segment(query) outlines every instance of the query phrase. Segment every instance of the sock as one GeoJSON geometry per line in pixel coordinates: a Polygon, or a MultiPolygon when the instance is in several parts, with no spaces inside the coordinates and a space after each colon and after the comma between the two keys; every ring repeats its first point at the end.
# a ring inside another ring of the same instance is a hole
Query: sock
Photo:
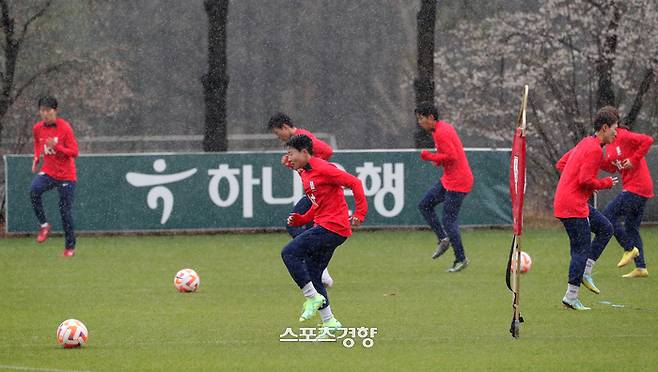
{"type": "Polygon", "coordinates": [[[330,306],[326,306],[325,308],[321,309],[318,310],[320,315],[323,322],[326,322],[332,318],[333,318],[333,314],[331,310],[330,306]]]}
{"type": "Polygon", "coordinates": [[[591,276],[593,267],[596,261],[592,260],[593,259],[588,259],[586,263],[586,265],[584,273],[591,276]]]}
{"type": "Polygon", "coordinates": [[[46,223],[45,223],[39,226],[42,228],[49,226],[48,225],[47,221],[46,223]]]}
{"type": "Polygon", "coordinates": [[[302,289],[302,291],[305,297],[307,298],[311,298],[317,295],[318,293],[314,287],[312,283],[313,282],[308,282],[302,289]]]}
{"type": "Polygon", "coordinates": [[[322,273],[322,277],[321,280],[324,285],[325,283],[325,287],[332,287],[333,285],[333,280],[329,273],[327,268],[326,267],[322,273]]]}
{"type": "Polygon", "coordinates": [[[568,284],[568,287],[565,296],[565,298],[570,300],[574,300],[578,298],[579,290],[579,288],[581,287],[570,284],[568,284]]]}

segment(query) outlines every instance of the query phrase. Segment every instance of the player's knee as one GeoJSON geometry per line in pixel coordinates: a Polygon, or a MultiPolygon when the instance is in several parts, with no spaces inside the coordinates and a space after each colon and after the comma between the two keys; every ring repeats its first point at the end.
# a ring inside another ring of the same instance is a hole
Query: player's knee
{"type": "Polygon", "coordinates": [[[456,225],[456,218],[455,218],[452,216],[448,215],[444,215],[441,220],[442,223],[446,229],[451,229],[455,227],[456,225]]]}
{"type": "Polygon", "coordinates": [[[296,255],[296,246],[293,244],[288,243],[290,244],[285,245],[281,251],[281,256],[284,261],[296,255]]]}
{"type": "Polygon", "coordinates": [[[39,190],[33,189],[31,188],[29,192],[29,196],[31,201],[35,201],[39,199],[41,195],[41,192],[37,191],[39,190]]]}

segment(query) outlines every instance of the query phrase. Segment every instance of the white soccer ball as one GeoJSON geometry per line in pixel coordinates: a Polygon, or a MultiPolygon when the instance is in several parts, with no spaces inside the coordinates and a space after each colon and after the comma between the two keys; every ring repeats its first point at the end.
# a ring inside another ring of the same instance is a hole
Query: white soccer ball
{"type": "Polygon", "coordinates": [[[180,292],[193,292],[197,290],[200,283],[200,279],[198,274],[194,270],[190,269],[181,269],[176,275],[174,279],[174,285],[176,289],[180,292]]]}
{"type": "Polygon", "coordinates": [[[66,348],[72,348],[79,347],[87,343],[88,335],[88,331],[85,325],[81,321],[74,319],[69,319],[64,321],[58,326],[56,335],[57,339],[57,343],[62,345],[66,348]]]}
{"type": "MultiPolygon", "coordinates": [[[[532,265],[532,260],[530,256],[530,255],[525,252],[522,251],[520,255],[521,255],[520,269],[520,273],[526,273],[531,269],[532,265]]],[[[516,257],[514,254],[512,257],[511,266],[510,268],[512,272],[515,272],[516,268],[516,257]]]]}

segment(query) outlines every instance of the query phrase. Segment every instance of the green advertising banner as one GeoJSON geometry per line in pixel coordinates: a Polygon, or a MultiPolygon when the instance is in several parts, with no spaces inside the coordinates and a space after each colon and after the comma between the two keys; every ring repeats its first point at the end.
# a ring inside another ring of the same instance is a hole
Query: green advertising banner
{"type": "MultiPolygon", "coordinates": [[[[254,228],[283,228],[287,217],[295,202],[304,195],[297,173],[279,164],[282,152],[254,153],[223,153],[98,155],[82,155],[77,159],[78,179],[76,187],[74,215],[76,231],[106,232],[249,229],[254,228]]],[[[416,206],[429,187],[439,179],[441,169],[419,159],[419,150],[368,150],[364,151],[337,151],[331,160],[363,181],[370,210],[364,225],[371,227],[426,226],[416,206]]],[[[499,225],[512,223],[508,186],[509,151],[472,149],[466,152],[476,181],[473,190],[465,200],[461,210],[460,221],[462,225],[499,225]]],[[[4,157],[6,177],[6,233],[24,233],[37,231],[37,221],[31,208],[28,192],[32,177],[30,155],[8,155],[4,157]]],[[[43,194],[46,213],[55,230],[61,231],[57,190],[43,194]]],[[[354,206],[350,191],[346,190],[348,204],[354,206]]]]}

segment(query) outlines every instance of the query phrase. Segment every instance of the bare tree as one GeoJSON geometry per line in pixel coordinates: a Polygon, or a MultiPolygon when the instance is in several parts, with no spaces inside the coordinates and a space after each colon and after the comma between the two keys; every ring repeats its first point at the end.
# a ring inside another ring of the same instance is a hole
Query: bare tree
{"type": "MultiPolygon", "coordinates": [[[[94,23],[103,19],[95,16],[100,1],[90,1],[81,3],[34,0],[11,1],[0,0],[0,31],[4,37],[0,41],[0,144],[0,155],[7,153],[23,153],[31,151],[31,126],[36,122],[36,98],[41,94],[54,93],[61,102],[65,112],[76,114],[72,121],[78,135],[86,131],[90,125],[78,116],[81,112],[91,112],[109,116],[126,109],[133,103],[134,94],[127,80],[124,61],[111,59],[114,52],[125,47],[120,43],[114,43],[110,49],[95,44],[91,52],[83,53],[83,47],[73,49],[65,43],[63,30],[67,26],[60,21],[65,16],[91,20],[84,27],[89,27],[94,23]]],[[[4,201],[4,170],[0,168],[0,199],[4,201]]],[[[0,205],[0,223],[4,215],[4,205],[0,205]]]]}
{"type": "Polygon", "coordinates": [[[551,187],[557,179],[554,164],[561,155],[585,136],[591,133],[593,115],[603,105],[616,105],[629,125],[648,120],[642,110],[645,94],[656,87],[655,76],[658,65],[658,11],[653,0],[630,0],[622,3],[614,0],[546,0],[536,12],[501,13],[476,24],[462,24],[450,34],[450,43],[443,46],[435,55],[436,68],[441,71],[436,84],[445,88],[438,92],[438,99],[470,132],[489,139],[492,145],[507,145],[522,85],[528,83],[531,88],[529,106],[528,169],[531,180],[551,187]]]}
{"type": "Polygon", "coordinates": [[[39,21],[51,7],[52,1],[48,0],[38,5],[31,13],[26,15],[22,23],[18,22],[9,1],[5,0],[0,0],[0,31],[4,34],[3,44],[0,45],[4,64],[0,70],[0,140],[2,136],[5,116],[11,107],[20,97],[25,90],[30,87],[41,77],[60,70],[73,61],[63,61],[48,65],[20,81],[17,79],[19,55],[26,39],[32,28],[34,23],[39,21]]]}
{"type": "Polygon", "coordinates": [[[228,150],[226,112],[226,98],[229,79],[227,72],[226,33],[226,29],[229,0],[205,0],[204,4],[208,19],[208,73],[202,77],[205,97],[205,121],[203,145],[204,151],[209,152],[224,151],[228,150]]]}
{"type": "MultiPolygon", "coordinates": [[[[414,81],[414,85],[416,96],[416,104],[423,102],[434,102],[434,91],[435,87],[434,74],[434,65],[433,61],[437,4],[437,0],[421,0],[421,6],[417,14],[417,76],[414,81]]],[[[431,136],[418,126],[415,135],[415,144],[416,148],[433,147],[433,142],[431,136]]]]}

